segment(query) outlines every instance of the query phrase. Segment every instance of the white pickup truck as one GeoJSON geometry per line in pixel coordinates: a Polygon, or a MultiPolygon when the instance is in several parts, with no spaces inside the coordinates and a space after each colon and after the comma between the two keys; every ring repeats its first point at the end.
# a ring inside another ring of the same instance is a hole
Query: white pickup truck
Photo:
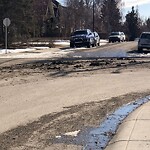
{"type": "Polygon", "coordinates": [[[109,43],[114,42],[118,42],[116,41],[120,42],[124,42],[126,39],[126,37],[124,33],[122,32],[111,32],[111,33],[109,37],[109,43]]]}

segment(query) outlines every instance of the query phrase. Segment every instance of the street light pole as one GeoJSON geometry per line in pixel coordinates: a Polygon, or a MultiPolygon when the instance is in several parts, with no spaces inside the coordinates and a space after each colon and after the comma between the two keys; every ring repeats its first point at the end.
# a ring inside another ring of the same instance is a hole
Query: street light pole
{"type": "Polygon", "coordinates": [[[93,33],[95,29],[95,7],[94,0],[93,1],[93,33]]]}

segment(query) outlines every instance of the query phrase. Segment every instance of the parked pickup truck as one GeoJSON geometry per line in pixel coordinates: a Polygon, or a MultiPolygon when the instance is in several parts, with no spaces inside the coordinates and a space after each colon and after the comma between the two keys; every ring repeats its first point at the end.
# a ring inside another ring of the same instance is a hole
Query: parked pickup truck
{"type": "Polygon", "coordinates": [[[81,46],[85,46],[89,48],[92,46],[94,47],[96,44],[95,37],[93,33],[90,29],[84,29],[82,30],[77,30],[71,35],[70,42],[70,47],[72,48],[81,46]]]}
{"type": "Polygon", "coordinates": [[[111,32],[111,33],[109,37],[109,43],[112,42],[118,42],[116,41],[120,42],[124,42],[126,39],[125,34],[122,32],[111,32]]]}

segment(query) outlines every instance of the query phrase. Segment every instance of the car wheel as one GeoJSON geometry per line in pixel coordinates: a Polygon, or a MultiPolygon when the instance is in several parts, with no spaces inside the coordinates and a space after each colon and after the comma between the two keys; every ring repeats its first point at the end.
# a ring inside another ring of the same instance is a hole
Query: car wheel
{"type": "Polygon", "coordinates": [[[87,48],[91,48],[91,43],[88,43],[87,46],[87,48]]]}
{"type": "Polygon", "coordinates": [[[96,45],[96,43],[92,44],[92,47],[95,47],[96,45]]]}
{"type": "Polygon", "coordinates": [[[70,48],[74,48],[76,46],[74,44],[70,43],[70,48]]]}
{"type": "Polygon", "coordinates": [[[143,50],[143,48],[142,47],[138,47],[138,52],[142,52],[143,50]]]}

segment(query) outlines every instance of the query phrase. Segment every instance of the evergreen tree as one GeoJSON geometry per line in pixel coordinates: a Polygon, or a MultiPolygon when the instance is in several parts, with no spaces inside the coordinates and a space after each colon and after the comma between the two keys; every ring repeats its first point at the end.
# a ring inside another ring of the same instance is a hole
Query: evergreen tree
{"type": "Polygon", "coordinates": [[[147,31],[149,31],[150,33],[150,19],[149,17],[146,21],[147,31]]]}
{"type": "Polygon", "coordinates": [[[129,37],[129,40],[133,40],[137,37],[138,37],[141,32],[140,29],[140,18],[138,16],[138,10],[135,11],[134,7],[133,6],[131,12],[129,12],[126,16],[126,20],[125,24],[127,28],[127,33],[129,37]]]}
{"type": "Polygon", "coordinates": [[[68,23],[68,27],[73,31],[75,29],[77,29],[84,28],[85,22],[85,16],[84,18],[85,12],[85,8],[84,1],[82,0],[68,0],[67,3],[67,14],[65,15],[68,15],[64,18],[66,18],[68,23]]]}
{"type": "MultiPolygon", "coordinates": [[[[9,18],[11,20],[11,24],[9,28],[9,32],[10,36],[9,37],[13,38],[8,40],[12,40],[10,41],[14,40],[16,38],[24,38],[29,36],[32,31],[32,0],[18,0],[20,1],[12,0],[0,0],[0,21],[2,22],[4,18],[9,18]]],[[[1,31],[0,32],[0,37],[3,37],[4,34],[3,29],[3,25],[1,22],[0,27],[1,31]]],[[[0,39],[2,42],[3,38],[2,38],[0,39]]]]}
{"type": "Polygon", "coordinates": [[[46,36],[49,36],[58,32],[56,30],[59,19],[59,3],[55,0],[6,0],[0,0],[0,42],[1,44],[4,40],[4,39],[3,18],[10,18],[11,22],[11,24],[9,28],[9,41],[22,40],[26,40],[31,37],[38,37],[42,35],[44,32],[46,36]],[[43,25],[45,25],[45,28],[43,28],[43,25]],[[43,33],[43,29],[45,29],[45,30],[43,33]]]}
{"type": "Polygon", "coordinates": [[[121,26],[121,15],[120,11],[119,6],[120,1],[116,0],[118,1],[114,0],[104,0],[103,5],[102,4],[101,16],[103,24],[103,30],[107,33],[109,34],[110,32],[115,31],[119,31],[121,26]]]}

